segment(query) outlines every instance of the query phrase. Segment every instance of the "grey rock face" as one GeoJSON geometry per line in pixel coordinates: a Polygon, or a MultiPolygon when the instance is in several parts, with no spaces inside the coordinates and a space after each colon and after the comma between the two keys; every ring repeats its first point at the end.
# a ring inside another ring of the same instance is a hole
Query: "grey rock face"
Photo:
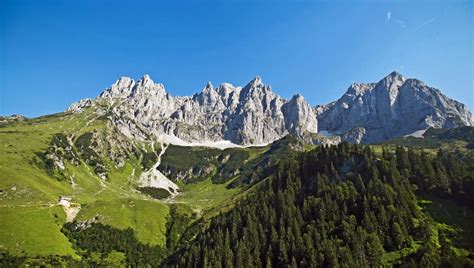
{"type": "Polygon", "coordinates": [[[369,143],[378,142],[424,130],[430,127],[439,128],[451,128],[464,125],[473,127],[474,119],[466,106],[445,96],[437,89],[428,86],[419,80],[406,78],[395,71],[376,83],[368,83],[352,84],[344,95],[337,101],[312,108],[301,95],[295,95],[289,100],[283,99],[272,91],[271,87],[263,84],[258,76],[242,88],[225,83],[215,87],[209,82],[201,92],[192,96],[174,97],[166,92],[163,84],[156,83],[147,75],[136,81],[126,77],[121,78],[94,100],[87,99],[71,105],[68,111],[78,113],[91,106],[96,106],[98,115],[107,115],[114,127],[130,138],[145,140],[156,137],[159,141],[181,145],[197,144],[204,145],[225,141],[240,145],[258,145],[272,142],[289,134],[319,143],[336,143],[342,140],[357,143],[369,143]],[[321,131],[321,137],[316,138],[313,134],[321,131]],[[328,134],[338,135],[330,138],[328,134]]]}
{"type": "Polygon", "coordinates": [[[378,142],[408,134],[431,127],[438,128],[451,128],[464,125],[473,127],[474,123],[473,116],[464,104],[460,103],[445,96],[437,89],[425,85],[422,81],[415,79],[407,79],[395,71],[377,83],[351,85],[345,94],[336,102],[315,109],[318,116],[318,123],[320,131],[327,131],[341,135],[343,139],[353,142],[360,142],[367,143],[378,142]]]}
{"type": "Polygon", "coordinates": [[[285,127],[292,133],[300,134],[308,132],[313,133],[317,132],[317,125],[316,114],[304,99],[302,95],[297,94],[288,102],[284,104],[282,108],[285,115],[285,127]]]}
{"type": "Polygon", "coordinates": [[[84,109],[89,107],[92,106],[93,102],[93,100],[89,99],[83,99],[78,102],[76,102],[70,105],[66,111],[67,112],[79,113],[83,112],[84,109]]]}
{"type": "MultiPolygon", "coordinates": [[[[300,136],[306,132],[317,133],[317,122],[315,112],[301,95],[296,95],[290,100],[283,99],[272,91],[270,86],[264,85],[258,76],[241,89],[225,82],[216,88],[210,83],[199,93],[189,97],[173,97],[166,92],[163,85],[154,83],[147,74],[136,82],[129,78],[121,78],[110,87],[100,94],[96,102],[108,105],[110,111],[109,116],[114,125],[129,137],[140,139],[146,139],[152,136],[160,137],[166,142],[177,143],[215,142],[225,140],[241,145],[252,145],[272,142],[288,134],[292,134],[300,136]]],[[[80,112],[86,105],[90,106],[90,102],[81,102],[72,105],[68,110],[80,112]]]]}

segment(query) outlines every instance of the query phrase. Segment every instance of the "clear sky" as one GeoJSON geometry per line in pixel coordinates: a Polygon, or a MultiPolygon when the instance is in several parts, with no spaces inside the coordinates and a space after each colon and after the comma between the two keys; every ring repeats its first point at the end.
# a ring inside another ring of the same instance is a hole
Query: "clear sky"
{"type": "Polygon", "coordinates": [[[243,86],[256,75],[261,76],[264,83],[270,84],[275,92],[287,98],[299,92],[313,105],[327,103],[340,97],[352,82],[376,82],[395,69],[408,77],[416,77],[441,90],[447,95],[474,108],[473,65],[474,1],[277,1],[96,1],[43,1],[2,0],[0,4],[0,115],[22,114],[30,117],[63,111],[71,102],[88,97],[95,97],[122,75],[137,79],[147,72],[155,82],[162,82],[172,95],[188,95],[200,91],[209,80],[216,86],[223,81],[243,86]]]}

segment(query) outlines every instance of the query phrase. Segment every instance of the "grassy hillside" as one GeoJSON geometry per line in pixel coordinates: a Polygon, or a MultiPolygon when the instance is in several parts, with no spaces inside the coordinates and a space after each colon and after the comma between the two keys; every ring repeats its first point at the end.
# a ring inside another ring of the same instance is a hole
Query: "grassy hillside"
{"type": "Polygon", "coordinates": [[[0,231],[1,245],[0,250],[7,250],[13,254],[20,255],[48,255],[52,254],[65,255],[69,255],[78,258],[67,238],[60,231],[65,221],[65,217],[63,209],[57,206],[49,207],[41,207],[33,205],[29,207],[25,206],[16,206],[0,208],[0,218],[1,226],[0,231]]]}
{"type": "Polygon", "coordinates": [[[61,182],[53,178],[41,167],[36,164],[37,153],[46,150],[54,134],[58,132],[66,132],[81,131],[89,127],[86,122],[93,116],[86,114],[75,116],[60,114],[54,116],[50,116],[8,124],[3,124],[0,128],[0,188],[2,192],[0,199],[0,216],[2,220],[1,247],[15,253],[40,254],[62,254],[75,255],[74,251],[65,236],[59,231],[65,220],[65,214],[62,208],[57,205],[59,195],[71,195],[74,191],[68,182],[61,182]]]}
{"type": "MultiPolygon", "coordinates": [[[[6,250],[13,254],[22,255],[68,255],[78,257],[69,241],[60,230],[66,219],[65,211],[58,203],[59,196],[70,196],[75,206],[80,206],[80,210],[75,219],[81,221],[97,221],[121,229],[132,228],[140,242],[152,245],[164,245],[166,240],[166,226],[169,216],[169,204],[164,201],[158,201],[135,190],[136,181],[143,169],[150,165],[146,160],[153,162],[151,147],[145,144],[133,144],[138,148],[143,148],[126,158],[123,166],[119,167],[104,153],[97,154],[88,149],[91,135],[109,135],[110,129],[104,117],[98,117],[93,111],[87,110],[80,114],[63,113],[34,119],[16,120],[8,122],[3,121],[0,126],[0,218],[2,225],[0,232],[0,250],[6,250]],[[52,150],[61,151],[59,155],[65,155],[64,170],[46,165],[45,153],[52,150]],[[97,161],[101,162],[107,171],[107,180],[102,180],[97,173],[97,161]],[[63,149],[69,146],[68,142],[72,143],[73,150],[67,152],[63,149]]],[[[208,181],[203,181],[207,185],[183,185],[183,197],[178,201],[185,204],[192,201],[194,209],[209,208],[213,203],[198,200],[212,199],[217,204],[238,190],[228,190],[222,185],[216,186],[208,181]]],[[[112,152],[115,148],[106,148],[112,152]]],[[[158,144],[155,149],[160,149],[158,144]]]]}
{"type": "Polygon", "coordinates": [[[146,244],[157,245],[164,245],[166,238],[166,231],[165,227],[169,213],[169,209],[167,205],[159,201],[128,198],[118,198],[108,200],[100,199],[94,202],[84,204],[76,219],[79,221],[97,218],[99,222],[121,229],[125,229],[131,227],[135,232],[138,240],[146,244]]]}
{"type": "Polygon", "coordinates": [[[426,150],[428,151],[435,152],[440,149],[445,150],[443,151],[454,153],[462,157],[469,157],[474,159],[474,155],[473,151],[474,147],[474,127],[465,126],[452,129],[439,129],[429,128],[423,135],[423,137],[414,137],[410,136],[397,138],[381,143],[385,145],[402,146],[426,150]]]}

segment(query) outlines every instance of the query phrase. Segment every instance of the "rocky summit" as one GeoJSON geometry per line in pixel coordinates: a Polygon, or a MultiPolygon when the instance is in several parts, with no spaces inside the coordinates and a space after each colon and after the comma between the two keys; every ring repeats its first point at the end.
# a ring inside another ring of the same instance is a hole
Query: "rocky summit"
{"type": "Polygon", "coordinates": [[[474,126],[473,116],[465,105],[447,97],[439,90],[429,86],[417,79],[406,78],[397,72],[393,72],[377,83],[361,84],[352,84],[340,99],[323,107],[319,107],[320,112],[317,116],[320,131],[326,131],[343,136],[343,139],[355,142],[370,143],[379,142],[406,135],[410,135],[431,128],[453,128],[459,126],[474,126]]]}
{"type": "Polygon", "coordinates": [[[96,107],[98,113],[106,113],[111,122],[125,135],[133,139],[143,140],[153,137],[163,142],[181,145],[197,145],[221,147],[258,145],[270,143],[289,134],[306,139],[319,133],[320,138],[311,140],[321,142],[322,137],[332,136],[332,139],[322,140],[322,144],[344,140],[355,143],[372,143],[421,132],[429,128],[451,128],[459,126],[474,126],[473,116],[465,105],[443,95],[440,90],[428,86],[419,80],[404,77],[397,72],[393,72],[376,83],[353,83],[344,95],[336,101],[329,104],[313,107],[299,94],[295,95],[289,100],[282,98],[277,94],[257,76],[242,88],[225,82],[215,88],[210,82],[198,93],[191,96],[175,97],[166,92],[163,84],[155,83],[147,74],[137,81],[123,76],[94,100],[86,99],[71,105],[67,110],[78,113],[90,106],[96,107]]]}
{"type": "Polygon", "coordinates": [[[207,84],[201,92],[192,96],[174,97],[165,91],[164,85],[152,82],[150,76],[146,75],[136,82],[132,79],[123,77],[103,92],[94,100],[84,100],[70,106],[69,111],[80,112],[86,107],[96,105],[102,108],[104,104],[109,111],[110,120],[127,136],[139,139],[145,139],[152,135],[162,141],[177,144],[191,144],[212,145],[221,144],[252,145],[267,144],[289,134],[300,136],[307,132],[312,133],[317,133],[317,122],[315,112],[301,95],[296,95],[290,100],[283,99],[272,91],[271,87],[262,83],[260,77],[256,77],[244,87],[237,87],[227,83],[214,87],[211,83],[207,84]]]}

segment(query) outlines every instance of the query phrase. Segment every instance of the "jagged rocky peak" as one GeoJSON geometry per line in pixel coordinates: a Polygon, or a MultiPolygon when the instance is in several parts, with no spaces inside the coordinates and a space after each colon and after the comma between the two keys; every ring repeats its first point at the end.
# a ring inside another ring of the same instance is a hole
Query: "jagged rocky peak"
{"type": "Polygon", "coordinates": [[[144,74],[142,78],[139,79],[137,83],[139,86],[140,87],[147,88],[151,88],[156,86],[161,87],[159,86],[163,87],[163,84],[155,84],[148,74],[144,74]]]}
{"type": "Polygon", "coordinates": [[[242,109],[253,112],[259,112],[265,115],[279,120],[283,116],[281,112],[282,105],[288,101],[281,98],[278,94],[274,93],[269,85],[265,85],[262,81],[258,75],[252,80],[241,90],[239,102],[242,104],[242,109]]]}
{"type": "Polygon", "coordinates": [[[164,96],[166,93],[164,85],[160,83],[156,83],[151,79],[149,75],[145,74],[144,76],[137,81],[137,85],[133,87],[131,94],[135,96],[144,97],[150,95],[159,95],[164,96]]]}
{"type": "Polygon", "coordinates": [[[135,85],[135,81],[132,79],[128,77],[120,77],[117,81],[99,95],[99,98],[108,99],[118,99],[127,98],[130,94],[132,89],[135,85]]]}
{"type": "Polygon", "coordinates": [[[142,86],[151,86],[155,83],[153,81],[148,74],[146,74],[137,82],[142,86]]]}
{"type": "Polygon", "coordinates": [[[348,140],[367,143],[378,142],[412,133],[432,127],[441,128],[449,128],[464,125],[474,125],[473,117],[466,106],[445,96],[437,89],[430,87],[416,79],[406,78],[397,72],[393,72],[376,83],[364,84],[352,84],[347,91],[339,100],[324,107],[318,107],[318,122],[319,130],[332,132],[343,136],[348,140]],[[353,133],[357,133],[357,138],[348,138],[354,137],[353,133]]]}
{"type": "Polygon", "coordinates": [[[346,93],[346,94],[358,96],[367,93],[367,92],[375,89],[385,91],[391,92],[395,92],[399,90],[402,85],[404,84],[407,79],[398,72],[394,71],[388,75],[380,80],[379,82],[375,83],[355,83],[351,84],[346,93]]]}
{"type": "Polygon", "coordinates": [[[195,100],[201,105],[211,106],[216,105],[220,98],[220,96],[216,89],[215,89],[210,81],[206,85],[199,94],[195,94],[193,97],[194,101],[195,100]]]}
{"type": "Polygon", "coordinates": [[[400,87],[406,80],[406,78],[396,71],[394,71],[392,72],[381,80],[378,82],[380,83],[384,85],[384,86],[388,88],[393,87],[400,87]]]}
{"type": "Polygon", "coordinates": [[[265,96],[267,94],[269,94],[274,95],[272,91],[270,86],[264,84],[259,76],[257,76],[251,80],[241,91],[241,98],[253,98],[265,96]]]}
{"type": "Polygon", "coordinates": [[[216,90],[213,86],[211,82],[208,82],[204,88],[202,90],[200,94],[201,95],[218,95],[216,90]]]}
{"type": "Polygon", "coordinates": [[[112,88],[114,85],[118,88],[130,88],[134,86],[135,82],[134,80],[129,77],[121,77],[113,84],[112,88]]]}
{"type": "Polygon", "coordinates": [[[87,99],[83,99],[78,102],[75,102],[70,105],[66,110],[66,112],[80,113],[84,111],[84,109],[85,109],[92,106],[94,101],[92,99],[86,98],[87,99]]]}
{"type": "Polygon", "coordinates": [[[407,79],[401,75],[401,74],[395,71],[393,71],[393,72],[378,82],[378,83],[375,87],[376,89],[385,91],[381,94],[388,92],[389,99],[390,105],[394,105],[394,104],[397,99],[399,92],[400,89],[407,79]]]}
{"type": "Polygon", "coordinates": [[[462,125],[474,126],[473,116],[466,106],[447,97],[437,90],[416,79],[406,78],[397,72],[393,72],[375,83],[353,83],[340,99],[327,105],[322,105],[312,108],[301,95],[296,94],[289,100],[283,99],[277,94],[257,76],[243,87],[237,87],[228,83],[222,83],[216,88],[209,81],[199,93],[192,96],[174,97],[167,93],[163,85],[155,82],[146,74],[137,81],[123,76],[108,88],[95,100],[84,100],[70,106],[69,111],[80,112],[99,101],[111,104],[112,109],[109,117],[113,125],[128,137],[139,139],[145,139],[154,136],[167,142],[181,145],[190,144],[209,144],[225,142],[241,145],[258,145],[272,142],[289,134],[304,137],[308,133],[319,132],[338,135],[344,140],[366,143],[377,142],[409,134],[432,127],[450,128],[462,125]]]}
{"type": "Polygon", "coordinates": [[[347,94],[358,96],[359,95],[365,94],[366,91],[369,91],[374,89],[376,85],[376,83],[353,83],[348,89],[346,93],[347,94]]]}
{"type": "Polygon", "coordinates": [[[113,84],[99,95],[99,99],[113,99],[117,100],[127,98],[134,96],[146,94],[158,94],[165,95],[166,93],[163,84],[155,84],[148,74],[146,74],[136,82],[129,77],[121,77],[113,84]]]}
{"type": "Polygon", "coordinates": [[[302,135],[306,132],[315,133],[317,132],[317,126],[316,111],[312,109],[310,105],[306,102],[303,96],[299,94],[295,94],[291,99],[291,100],[283,105],[283,112],[285,119],[286,128],[289,130],[291,134],[302,135]]]}
{"type": "Polygon", "coordinates": [[[290,100],[286,103],[293,107],[297,110],[303,110],[307,108],[308,106],[311,109],[310,105],[309,105],[301,94],[297,93],[298,94],[294,94],[290,100]]]}
{"type": "Polygon", "coordinates": [[[264,86],[260,77],[261,76],[257,76],[253,78],[248,84],[248,86],[252,87],[253,88],[262,87],[264,86]]]}
{"type": "Polygon", "coordinates": [[[301,103],[305,101],[303,96],[301,94],[297,93],[298,94],[294,94],[291,100],[291,101],[299,103],[301,103]]]}
{"type": "Polygon", "coordinates": [[[239,95],[242,88],[243,87],[237,87],[229,83],[221,83],[217,89],[218,92],[221,97],[226,98],[230,95],[239,95]]]}
{"type": "Polygon", "coordinates": [[[113,104],[110,119],[115,127],[131,138],[144,139],[150,135],[164,139],[168,142],[179,144],[206,144],[225,141],[240,145],[265,144],[281,138],[286,135],[291,134],[301,135],[305,132],[317,132],[317,124],[314,111],[302,96],[298,95],[290,100],[283,99],[272,91],[269,85],[264,85],[260,77],[256,76],[244,87],[237,87],[227,83],[222,83],[216,88],[209,82],[200,92],[190,97],[173,97],[166,93],[162,84],[154,83],[150,76],[146,75],[136,81],[127,77],[121,78],[101,94],[98,99],[108,101],[113,104]]]}

